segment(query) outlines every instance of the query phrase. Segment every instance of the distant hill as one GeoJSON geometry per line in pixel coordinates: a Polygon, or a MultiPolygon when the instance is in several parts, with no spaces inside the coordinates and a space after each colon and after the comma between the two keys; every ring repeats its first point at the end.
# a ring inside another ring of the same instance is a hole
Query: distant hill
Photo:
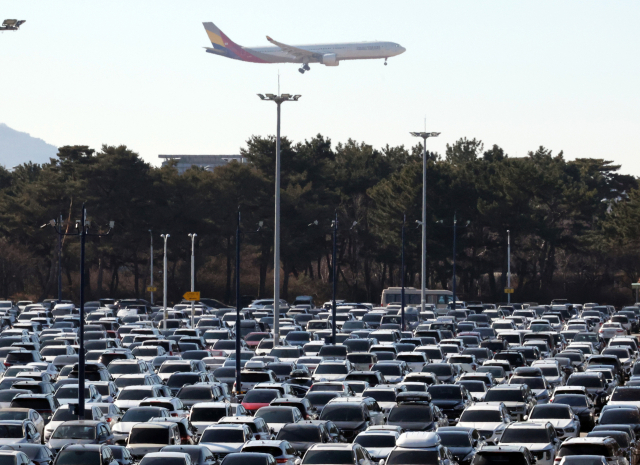
{"type": "Polygon", "coordinates": [[[29,161],[40,164],[49,162],[49,158],[55,158],[58,150],[57,147],[47,143],[41,139],[33,137],[27,133],[17,131],[9,127],[5,123],[0,123],[0,164],[5,166],[5,168],[10,169],[16,166],[29,161]]]}

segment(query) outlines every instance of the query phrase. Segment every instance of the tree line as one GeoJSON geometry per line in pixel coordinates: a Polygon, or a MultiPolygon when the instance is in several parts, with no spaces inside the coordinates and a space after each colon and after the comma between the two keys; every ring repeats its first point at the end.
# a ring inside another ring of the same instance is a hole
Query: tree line
{"type": "MultiPolygon", "coordinates": [[[[160,234],[168,233],[168,301],[177,301],[189,287],[190,233],[196,233],[196,287],[204,295],[231,303],[234,299],[235,241],[237,211],[241,211],[242,243],[242,295],[272,297],[275,138],[253,136],[240,151],[247,163],[232,162],[211,172],[195,167],[179,175],[175,166],[153,167],[126,146],[104,146],[98,151],[85,146],[61,146],[56,158],[42,165],[28,163],[0,171],[0,293],[6,298],[41,298],[57,296],[57,237],[51,227],[39,227],[62,214],[64,231],[73,232],[83,203],[87,205],[88,218],[97,230],[115,220],[113,236],[86,239],[86,295],[90,298],[134,296],[148,298],[151,235],[155,246],[155,286],[162,282],[162,244],[160,234]]],[[[428,152],[427,191],[428,287],[451,289],[454,212],[458,221],[456,265],[458,295],[468,300],[503,301],[507,265],[506,230],[511,231],[513,301],[546,301],[557,296],[579,301],[625,303],[632,300],[630,284],[639,278],[640,194],[636,177],[619,174],[620,166],[604,159],[579,158],[571,161],[541,146],[524,157],[510,157],[499,147],[484,148],[482,141],[463,139],[447,146],[445,154],[428,152]]],[[[331,221],[338,214],[337,269],[339,297],[352,301],[378,302],[383,288],[400,285],[403,270],[407,286],[420,286],[421,234],[418,223],[422,209],[422,146],[377,148],[351,140],[336,145],[320,134],[301,143],[282,139],[281,242],[282,297],[290,300],[298,294],[312,294],[320,301],[329,298],[332,276],[331,221]],[[402,220],[406,214],[405,271],[400,266],[402,220]]],[[[72,236],[63,237],[63,298],[79,298],[79,239],[72,236]]]]}

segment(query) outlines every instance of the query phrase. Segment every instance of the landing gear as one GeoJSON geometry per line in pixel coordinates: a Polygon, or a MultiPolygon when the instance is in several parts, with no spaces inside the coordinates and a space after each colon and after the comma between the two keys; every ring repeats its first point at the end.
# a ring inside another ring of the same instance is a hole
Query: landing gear
{"type": "Polygon", "coordinates": [[[388,58],[385,58],[384,66],[385,65],[386,66],[388,64],[387,61],[388,58]]]}
{"type": "Polygon", "coordinates": [[[298,71],[302,74],[306,73],[304,72],[306,71],[302,68],[298,68],[300,69],[298,71]]]}
{"type": "Polygon", "coordinates": [[[308,63],[304,63],[302,67],[297,70],[302,74],[306,73],[304,72],[306,71],[310,71],[310,67],[309,67],[308,63]]]}

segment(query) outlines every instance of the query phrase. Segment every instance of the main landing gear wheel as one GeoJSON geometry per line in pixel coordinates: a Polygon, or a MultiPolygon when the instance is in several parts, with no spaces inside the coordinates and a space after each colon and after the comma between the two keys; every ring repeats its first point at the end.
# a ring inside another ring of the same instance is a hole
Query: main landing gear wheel
{"type": "Polygon", "coordinates": [[[306,73],[304,72],[306,71],[302,68],[298,68],[300,69],[298,71],[302,74],[306,73]]]}
{"type": "Polygon", "coordinates": [[[305,63],[302,68],[303,69],[306,71],[310,71],[310,69],[309,65],[305,63]]]}

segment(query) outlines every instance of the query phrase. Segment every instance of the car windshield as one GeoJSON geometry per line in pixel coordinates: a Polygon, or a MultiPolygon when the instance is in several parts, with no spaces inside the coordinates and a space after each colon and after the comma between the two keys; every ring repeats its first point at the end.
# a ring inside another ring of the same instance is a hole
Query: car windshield
{"type": "Polygon", "coordinates": [[[429,422],[433,421],[431,411],[429,407],[425,405],[400,405],[392,408],[389,414],[388,421],[397,422],[429,422]]]}
{"type": "Polygon", "coordinates": [[[9,420],[23,420],[27,419],[28,411],[26,410],[0,410],[0,421],[9,420]]]}
{"type": "Polygon", "coordinates": [[[275,423],[292,423],[294,420],[293,415],[293,411],[290,409],[260,409],[255,416],[263,418],[268,424],[275,423]]]}
{"type": "Polygon", "coordinates": [[[242,429],[213,428],[211,429],[206,429],[203,434],[200,441],[202,443],[244,443],[245,441],[244,433],[242,429]]]}
{"type": "Polygon", "coordinates": [[[464,410],[460,418],[460,422],[502,422],[502,418],[498,410],[477,410],[464,410]]]}
{"type": "Polygon", "coordinates": [[[56,428],[52,436],[51,435],[52,439],[95,439],[95,426],[73,425],[66,425],[62,424],[56,428]]]}
{"type": "Polygon", "coordinates": [[[299,354],[299,353],[298,349],[294,348],[276,348],[271,351],[269,355],[274,356],[280,358],[280,359],[285,358],[298,358],[299,354]]]}
{"type": "MultiPolygon", "coordinates": [[[[67,408],[58,408],[52,416],[51,421],[61,421],[59,422],[77,420],[78,414],[74,415],[71,409],[67,408]]],[[[85,409],[85,418],[90,419],[94,418],[93,417],[92,409],[88,408],[89,409],[85,409]]],[[[0,410],[0,418],[3,419],[1,415],[2,412],[0,410]]]]}
{"type": "Polygon", "coordinates": [[[316,369],[314,375],[324,374],[348,374],[348,370],[346,365],[338,364],[320,364],[316,369]]]}
{"type": "Polygon", "coordinates": [[[56,458],[56,465],[98,465],[101,463],[100,452],[92,450],[64,450],[60,452],[56,458]]]}
{"type": "Polygon", "coordinates": [[[421,372],[429,372],[433,373],[438,376],[451,376],[453,373],[453,369],[451,365],[443,364],[429,364],[424,366],[421,372]]]}
{"type": "Polygon", "coordinates": [[[619,388],[614,391],[611,398],[611,401],[633,401],[635,402],[640,401],[640,388],[619,388]]]}
{"type": "Polygon", "coordinates": [[[141,465],[185,465],[185,461],[184,458],[178,457],[144,457],[140,464],[141,465]]]}
{"type": "Polygon", "coordinates": [[[523,402],[523,392],[519,389],[494,389],[489,390],[485,398],[485,401],[490,402],[523,402]]]}
{"type": "Polygon", "coordinates": [[[567,386],[583,386],[589,388],[603,387],[603,380],[597,377],[591,376],[583,376],[577,377],[571,376],[567,382],[567,386]]]}
{"type": "MultiPolygon", "coordinates": [[[[61,386],[56,393],[56,398],[68,398],[77,399],[78,397],[79,388],[76,386],[61,386]]],[[[85,393],[85,398],[90,398],[91,396],[90,389],[86,387],[84,391],[85,393]]]]}
{"type": "Polygon", "coordinates": [[[551,442],[546,428],[507,428],[504,432],[500,441],[500,443],[547,443],[551,442]]]}
{"type": "Polygon", "coordinates": [[[533,410],[530,416],[531,419],[571,419],[573,416],[572,411],[566,407],[561,405],[552,405],[537,405],[533,410]]]}
{"type": "Polygon", "coordinates": [[[139,386],[141,387],[137,389],[131,389],[123,390],[118,396],[118,400],[141,400],[147,397],[153,397],[154,393],[148,389],[139,389],[143,386],[139,386]]]}
{"type": "Polygon", "coordinates": [[[560,376],[558,369],[556,366],[539,366],[544,376],[552,377],[556,376],[560,376]]]}
{"type": "Polygon", "coordinates": [[[129,437],[129,444],[169,444],[169,429],[164,428],[144,427],[140,427],[138,428],[133,428],[129,437]]]}
{"type": "Polygon", "coordinates": [[[278,440],[286,440],[290,442],[320,442],[321,440],[320,432],[319,428],[314,426],[310,427],[304,427],[298,424],[290,427],[285,427],[280,430],[277,437],[278,440]]]}
{"type": "Polygon", "coordinates": [[[556,457],[573,456],[594,455],[607,457],[609,453],[607,446],[599,444],[580,443],[578,444],[566,444],[561,447],[556,457]]]}
{"type": "Polygon", "coordinates": [[[330,420],[336,422],[351,422],[356,421],[360,422],[365,420],[363,409],[358,405],[348,405],[341,404],[337,405],[327,405],[323,410],[320,419],[323,420],[330,420]]]}
{"type": "Polygon", "coordinates": [[[396,402],[396,391],[389,389],[378,389],[376,390],[366,390],[363,395],[363,397],[370,397],[374,398],[378,402],[396,402]]]}
{"type": "Polygon", "coordinates": [[[528,385],[530,389],[546,389],[544,379],[539,377],[521,377],[515,376],[510,379],[509,384],[524,384],[528,385]]]}
{"type": "Polygon", "coordinates": [[[396,440],[395,436],[391,435],[373,434],[366,434],[364,435],[360,435],[353,441],[356,443],[366,448],[393,448],[396,444],[396,440]]]}
{"type": "Polygon", "coordinates": [[[418,465],[439,463],[439,455],[438,450],[416,449],[394,449],[386,460],[386,465],[418,465]]]}
{"type": "Polygon", "coordinates": [[[190,364],[186,363],[177,363],[173,364],[163,364],[160,368],[158,373],[165,373],[186,372],[190,372],[191,368],[190,364]]]}
{"type": "Polygon", "coordinates": [[[186,386],[180,390],[179,398],[185,400],[204,400],[202,401],[211,400],[214,398],[212,389],[208,386],[186,386]]]}
{"type": "Polygon", "coordinates": [[[307,451],[305,455],[302,463],[312,465],[349,465],[353,464],[355,459],[351,450],[329,450],[317,449],[307,451]]]}
{"type": "Polygon", "coordinates": [[[146,422],[150,419],[154,417],[158,417],[162,416],[163,409],[154,407],[145,407],[141,408],[132,408],[127,411],[122,418],[121,422],[146,422]]]}
{"type": "Polygon", "coordinates": [[[170,377],[166,384],[170,387],[181,387],[187,384],[193,384],[200,381],[200,375],[196,373],[177,373],[170,377]]]}
{"type": "Polygon", "coordinates": [[[190,422],[207,422],[214,423],[216,422],[226,415],[226,409],[221,407],[217,407],[213,408],[209,407],[200,407],[196,408],[192,408],[190,415],[190,422]]]}
{"type": "Polygon", "coordinates": [[[321,391],[316,391],[310,392],[304,396],[310,401],[312,405],[317,407],[326,405],[330,400],[334,398],[339,396],[339,394],[335,392],[321,391]]]}
{"type": "Polygon", "coordinates": [[[14,425],[0,424],[0,438],[22,438],[24,437],[22,425],[14,425]]]}
{"type": "Polygon", "coordinates": [[[640,413],[637,409],[633,408],[626,409],[621,408],[619,409],[614,409],[608,410],[604,412],[600,415],[599,422],[601,424],[640,424],[640,413]]]}
{"type": "Polygon", "coordinates": [[[440,400],[462,400],[462,392],[460,386],[440,385],[433,385],[428,387],[428,391],[431,395],[433,399],[440,400]]]}
{"type": "Polygon", "coordinates": [[[374,371],[379,371],[382,375],[389,376],[402,376],[402,371],[399,365],[393,364],[376,364],[373,368],[374,371]]]}
{"type": "Polygon", "coordinates": [[[279,391],[272,389],[253,389],[248,392],[243,399],[243,403],[270,403],[274,399],[281,396],[280,395],[279,391]]]}
{"type": "Polygon", "coordinates": [[[440,436],[442,445],[446,447],[471,447],[471,442],[469,434],[467,432],[451,431],[453,432],[443,431],[438,431],[438,435],[440,436]]]}
{"type": "Polygon", "coordinates": [[[477,454],[472,461],[472,465],[529,465],[529,463],[526,459],[523,453],[515,452],[500,451],[498,452],[482,452],[477,454]]]}

